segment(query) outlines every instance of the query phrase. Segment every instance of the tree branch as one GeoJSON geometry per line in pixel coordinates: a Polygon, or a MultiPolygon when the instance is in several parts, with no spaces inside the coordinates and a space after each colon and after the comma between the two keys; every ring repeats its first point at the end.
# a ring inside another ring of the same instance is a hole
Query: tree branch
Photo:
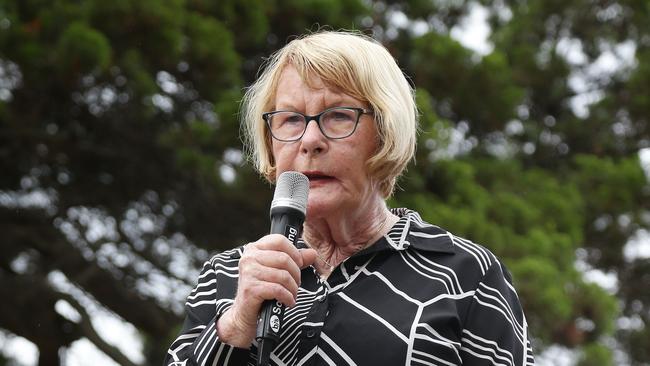
{"type": "Polygon", "coordinates": [[[63,300],[67,302],[80,314],[81,318],[80,322],[78,324],[82,335],[92,342],[95,346],[120,365],[129,366],[138,366],[140,365],[133,362],[116,347],[105,341],[96,331],[93,326],[89,315],[81,304],[72,296],[65,293],[57,292],[57,295],[63,300]]]}

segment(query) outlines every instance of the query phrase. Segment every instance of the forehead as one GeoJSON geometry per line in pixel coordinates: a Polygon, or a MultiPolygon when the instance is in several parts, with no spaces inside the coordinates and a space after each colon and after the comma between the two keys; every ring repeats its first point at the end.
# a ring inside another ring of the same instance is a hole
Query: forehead
{"type": "Polygon", "coordinates": [[[277,107],[279,105],[293,105],[297,103],[308,102],[314,102],[313,98],[321,100],[327,104],[334,104],[340,102],[361,102],[360,100],[345,92],[341,87],[325,81],[319,76],[313,73],[306,75],[301,74],[296,68],[289,64],[285,66],[279,75],[273,101],[277,107]]]}

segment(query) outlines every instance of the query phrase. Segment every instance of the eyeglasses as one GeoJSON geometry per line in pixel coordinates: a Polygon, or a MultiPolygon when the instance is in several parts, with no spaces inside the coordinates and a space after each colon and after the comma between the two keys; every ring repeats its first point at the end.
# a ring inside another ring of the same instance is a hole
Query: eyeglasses
{"type": "Polygon", "coordinates": [[[325,110],[319,114],[311,116],[301,113],[293,111],[275,111],[263,113],[262,117],[266,122],[273,138],[280,141],[289,142],[300,140],[306,131],[308,123],[313,120],[317,123],[320,130],[328,139],[340,139],[348,137],[354,133],[362,114],[372,114],[372,110],[354,107],[334,107],[325,110]]]}

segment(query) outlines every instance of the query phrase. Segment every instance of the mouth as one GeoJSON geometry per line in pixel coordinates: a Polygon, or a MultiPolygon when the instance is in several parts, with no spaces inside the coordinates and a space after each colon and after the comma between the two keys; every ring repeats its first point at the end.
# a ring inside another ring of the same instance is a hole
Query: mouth
{"type": "Polygon", "coordinates": [[[335,178],[319,171],[308,171],[302,173],[308,178],[310,182],[314,182],[323,181],[333,179],[335,178]]]}

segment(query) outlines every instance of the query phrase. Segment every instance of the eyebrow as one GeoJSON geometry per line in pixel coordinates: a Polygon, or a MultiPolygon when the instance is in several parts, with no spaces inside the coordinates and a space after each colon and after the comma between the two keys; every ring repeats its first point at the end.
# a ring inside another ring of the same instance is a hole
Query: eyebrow
{"type": "MultiPolygon", "coordinates": [[[[325,104],[323,109],[321,111],[332,108],[337,107],[356,107],[357,101],[347,101],[342,98],[338,98],[335,101],[325,104]]],[[[281,110],[294,111],[298,112],[302,108],[298,108],[292,103],[288,103],[284,106],[281,102],[282,108],[279,108],[277,104],[274,106],[274,110],[281,110]]],[[[364,108],[366,106],[360,106],[364,108]]]]}

